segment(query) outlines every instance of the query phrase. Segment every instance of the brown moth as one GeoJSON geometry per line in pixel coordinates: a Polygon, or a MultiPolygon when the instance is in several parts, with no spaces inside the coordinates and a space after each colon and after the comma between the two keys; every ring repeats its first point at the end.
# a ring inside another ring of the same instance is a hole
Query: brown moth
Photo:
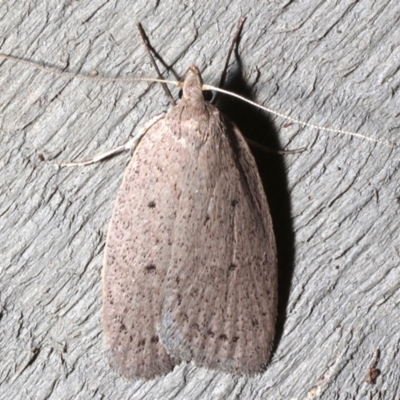
{"type": "Polygon", "coordinates": [[[171,108],[167,114],[152,125],[140,141],[125,172],[123,181],[118,193],[107,237],[103,273],[103,322],[106,341],[113,365],[124,377],[150,379],[167,373],[182,361],[193,361],[196,365],[241,375],[261,372],[269,360],[274,337],[277,308],[277,263],[276,248],[271,218],[265,194],[254,159],[244,138],[236,126],[225,116],[203,98],[201,77],[197,66],[190,66],[183,83],[183,95],[179,104],[171,108]]]}

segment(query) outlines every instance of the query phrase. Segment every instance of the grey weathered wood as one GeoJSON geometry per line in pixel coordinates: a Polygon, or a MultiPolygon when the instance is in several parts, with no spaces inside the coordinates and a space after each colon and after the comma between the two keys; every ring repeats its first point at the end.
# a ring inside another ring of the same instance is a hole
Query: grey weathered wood
{"type": "MultiPolygon", "coordinates": [[[[216,399],[399,399],[400,280],[399,263],[400,180],[398,150],[363,140],[291,126],[276,118],[274,129],[257,110],[262,119],[246,133],[265,144],[292,148],[309,147],[303,154],[281,156],[257,153],[274,219],[280,258],[280,332],[271,365],[261,377],[239,379],[183,364],[166,377],[150,382],[126,382],[110,369],[104,354],[101,323],[101,266],[107,225],[128,154],[94,166],[56,170],[53,162],[85,157],[122,144],[150,117],[169,107],[160,87],[143,84],[103,84],[61,78],[13,62],[0,60],[0,244],[0,398],[70,399],[107,398],[129,399],[216,399]],[[374,386],[364,382],[376,348],[382,351],[378,367],[383,371],[374,386]]],[[[217,84],[231,34],[240,15],[248,16],[241,44],[241,54],[246,83],[254,84],[253,99],[304,120],[363,133],[396,143],[400,127],[398,48],[400,6],[395,2],[268,2],[176,2],[121,1],[117,2],[5,2],[0,3],[0,51],[75,72],[96,69],[104,76],[154,76],[134,26],[141,20],[160,55],[181,74],[192,61],[200,65],[205,82],[217,84]]]]}

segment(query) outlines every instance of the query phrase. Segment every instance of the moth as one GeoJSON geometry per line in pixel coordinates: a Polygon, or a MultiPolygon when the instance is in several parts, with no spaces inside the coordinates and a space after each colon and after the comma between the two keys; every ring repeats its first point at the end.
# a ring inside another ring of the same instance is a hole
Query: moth
{"type": "Polygon", "coordinates": [[[224,115],[203,97],[201,76],[197,66],[190,66],[183,82],[181,100],[151,126],[142,137],[125,172],[117,197],[107,235],[103,272],[103,324],[107,347],[113,364],[122,375],[129,379],[141,378],[150,379],[167,373],[182,361],[192,361],[198,366],[224,371],[239,375],[261,372],[269,360],[274,339],[277,310],[277,255],[271,217],[264,191],[255,161],[244,138],[237,127],[224,115]]]}

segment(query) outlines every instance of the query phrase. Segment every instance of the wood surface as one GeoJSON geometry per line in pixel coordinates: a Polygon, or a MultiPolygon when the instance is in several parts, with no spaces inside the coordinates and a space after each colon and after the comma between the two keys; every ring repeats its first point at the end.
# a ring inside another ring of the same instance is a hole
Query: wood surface
{"type": "Polygon", "coordinates": [[[160,86],[143,83],[100,83],[56,76],[7,59],[0,62],[0,399],[400,399],[400,278],[399,265],[400,185],[398,137],[400,128],[399,20],[400,6],[396,1],[331,2],[191,1],[17,1],[4,0],[0,5],[0,51],[73,73],[88,73],[96,69],[101,77],[155,76],[140,40],[136,25],[140,20],[159,56],[181,76],[192,62],[198,64],[206,83],[217,84],[238,18],[247,15],[240,47],[240,63],[232,63],[227,86],[271,108],[311,123],[358,132],[396,145],[392,147],[365,140],[293,125],[236,101],[221,100],[221,108],[236,121],[244,135],[274,149],[308,149],[302,153],[278,155],[254,150],[270,204],[278,246],[280,303],[276,342],[270,366],[261,376],[239,378],[183,363],[170,374],[152,381],[127,382],[110,368],[105,354],[101,321],[101,268],[108,222],[129,155],[124,154],[93,166],[58,169],[54,163],[85,158],[125,143],[150,118],[170,108],[160,86]],[[382,353],[376,368],[382,370],[374,385],[365,381],[377,348],[382,353]]]}

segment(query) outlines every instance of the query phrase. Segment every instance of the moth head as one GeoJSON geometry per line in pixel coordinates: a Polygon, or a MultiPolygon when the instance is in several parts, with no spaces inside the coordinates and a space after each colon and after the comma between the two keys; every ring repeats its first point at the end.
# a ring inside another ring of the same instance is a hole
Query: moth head
{"type": "Polygon", "coordinates": [[[185,74],[184,79],[182,86],[182,98],[181,96],[182,101],[197,103],[203,103],[204,101],[202,87],[203,83],[200,72],[197,66],[191,65],[185,74]]]}

